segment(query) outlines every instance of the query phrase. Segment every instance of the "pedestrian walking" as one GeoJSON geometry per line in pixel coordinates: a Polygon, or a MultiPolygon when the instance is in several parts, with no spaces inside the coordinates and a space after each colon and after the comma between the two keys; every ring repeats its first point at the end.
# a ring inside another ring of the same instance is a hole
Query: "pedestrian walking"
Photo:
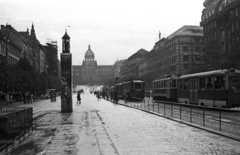
{"type": "Polygon", "coordinates": [[[12,104],[13,102],[13,97],[11,93],[9,93],[9,104],[12,104]]]}
{"type": "Polygon", "coordinates": [[[9,94],[7,92],[5,98],[7,105],[10,101],[9,94]]]}
{"type": "Polygon", "coordinates": [[[54,93],[50,92],[50,101],[53,102],[53,94],[54,93]]]}
{"type": "Polygon", "coordinates": [[[97,97],[98,101],[101,100],[100,93],[101,92],[97,92],[97,97]]]}
{"type": "Polygon", "coordinates": [[[77,97],[77,103],[80,104],[81,104],[81,99],[80,92],[78,92],[77,97]]]}
{"type": "Polygon", "coordinates": [[[30,97],[30,102],[32,105],[33,99],[33,94],[31,92],[30,97]]]}
{"type": "Polygon", "coordinates": [[[30,100],[31,96],[30,98],[30,92],[27,92],[27,96],[26,94],[27,98],[27,104],[30,104],[30,100]]]}
{"type": "Polygon", "coordinates": [[[118,100],[118,94],[117,90],[114,90],[113,95],[114,95],[113,98],[114,98],[113,101],[114,103],[118,103],[119,98],[118,100]]]}

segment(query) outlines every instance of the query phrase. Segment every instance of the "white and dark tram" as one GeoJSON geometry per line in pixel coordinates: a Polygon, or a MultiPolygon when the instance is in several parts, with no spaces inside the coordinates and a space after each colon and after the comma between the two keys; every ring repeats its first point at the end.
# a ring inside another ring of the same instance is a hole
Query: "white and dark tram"
{"type": "Polygon", "coordinates": [[[178,80],[178,101],[180,102],[184,102],[188,104],[203,105],[207,106],[222,107],[233,107],[240,106],[240,71],[238,70],[230,70],[225,69],[221,70],[217,70],[192,74],[184,75],[179,77],[178,80]]]}
{"type": "Polygon", "coordinates": [[[153,99],[161,100],[176,101],[182,103],[198,105],[206,106],[221,107],[240,107],[240,70],[228,69],[223,69],[221,70],[217,70],[205,72],[184,75],[179,77],[175,79],[169,78],[155,80],[152,82],[153,88],[152,86],[153,94],[152,93],[153,99]]]}
{"type": "Polygon", "coordinates": [[[154,100],[171,101],[177,101],[177,80],[176,78],[172,78],[168,77],[168,78],[157,79],[153,81],[152,82],[152,96],[154,100]]]}

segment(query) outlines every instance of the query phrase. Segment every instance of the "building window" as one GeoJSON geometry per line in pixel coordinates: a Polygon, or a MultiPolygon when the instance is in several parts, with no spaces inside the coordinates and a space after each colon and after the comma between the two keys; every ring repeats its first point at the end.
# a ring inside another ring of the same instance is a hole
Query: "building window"
{"type": "Polygon", "coordinates": [[[225,49],[225,43],[222,43],[221,46],[221,50],[224,51],[225,49]]]}
{"type": "Polygon", "coordinates": [[[184,61],[188,61],[188,56],[186,54],[183,58],[184,61]]]}
{"type": "Polygon", "coordinates": [[[200,47],[195,47],[195,52],[202,52],[202,48],[200,47]]]}
{"type": "Polygon", "coordinates": [[[189,66],[188,64],[184,64],[184,70],[186,70],[190,67],[189,66]]]}
{"type": "Polygon", "coordinates": [[[188,52],[188,46],[183,46],[183,52],[188,52]]]}
{"type": "Polygon", "coordinates": [[[222,31],[222,35],[221,38],[224,39],[225,39],[225,31],[222,31]]]}
{"type": "Polygon", "coordinates": [[[199,55],[196,56],[196,61],[201,61],[201,56],[199,55]]]}
{"type": "Polygon", "coordinates": [[[200,39],[196,38],[195,41],[195,43],[199,43],[200,41],[200,39]]]}

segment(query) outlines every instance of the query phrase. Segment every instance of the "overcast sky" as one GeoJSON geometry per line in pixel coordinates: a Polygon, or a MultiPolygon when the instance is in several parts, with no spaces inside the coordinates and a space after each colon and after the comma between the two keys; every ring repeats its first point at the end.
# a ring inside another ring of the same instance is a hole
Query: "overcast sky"
{"type": "Polygon", "coordinates": [[[162,37],[166,37],[184,25],[199,25],[201,20],[201,16],[204,0],[63,0],[0,0],[0,25],[10,24],[18,31],[25,31],[31,28],[31,24],[34,23],[36,35],[41,44],[45,44],[50,39],[58,42],[59,53],[62,53],[62,46],[61,39],[65,32],[66,27],[68,33],[71,38],[71,52],[73,55],[73,65],[81,65],[89,44],[99,65],[111,65],[117,60],[127,59],[130,56],[142,48],[148,51],[150,51],[158,40],[158,34],[161,30],[162,37]]]}

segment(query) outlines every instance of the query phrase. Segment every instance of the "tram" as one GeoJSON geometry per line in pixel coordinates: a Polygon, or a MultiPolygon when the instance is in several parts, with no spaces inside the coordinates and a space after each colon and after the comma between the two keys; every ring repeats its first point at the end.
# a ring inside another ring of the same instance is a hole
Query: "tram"
{"type": "Polygon", "coordinates": [[[115,90],[116,90],[118,94],[118,98],[123,98],[123,88],[122,83],[119,83],[115,85],[115,90]]]}
{"type": "Polygon", "coordinates": [[[177,100],[177,80],[176,78],[172,78],[168,77],[169,78],[157,79],[153,81],[152,82],[152,96],[154,100],[159,100],[176,102],[177,100]]]}
{"type": "Polygon", "coordinates": [[[130,81],[126,81],[122,83],[123,93],[124,96],[122,97],[126,97],[127,100],[142,99],[144,98],[145,94],[145,82],[141,80],[128,80],[130,81]]]}
{"type": "Polygon", "coordinates": [[[204,106],[223,107],[239,107],[240,105],[240,70],[229,69],[224,69],[220,70],[217,70],[211,71],[192,74],[184,75],[179,77],[177,82],[178,84],[178,102],[182,102],[188,104],[200,105],[204,106]]]}

